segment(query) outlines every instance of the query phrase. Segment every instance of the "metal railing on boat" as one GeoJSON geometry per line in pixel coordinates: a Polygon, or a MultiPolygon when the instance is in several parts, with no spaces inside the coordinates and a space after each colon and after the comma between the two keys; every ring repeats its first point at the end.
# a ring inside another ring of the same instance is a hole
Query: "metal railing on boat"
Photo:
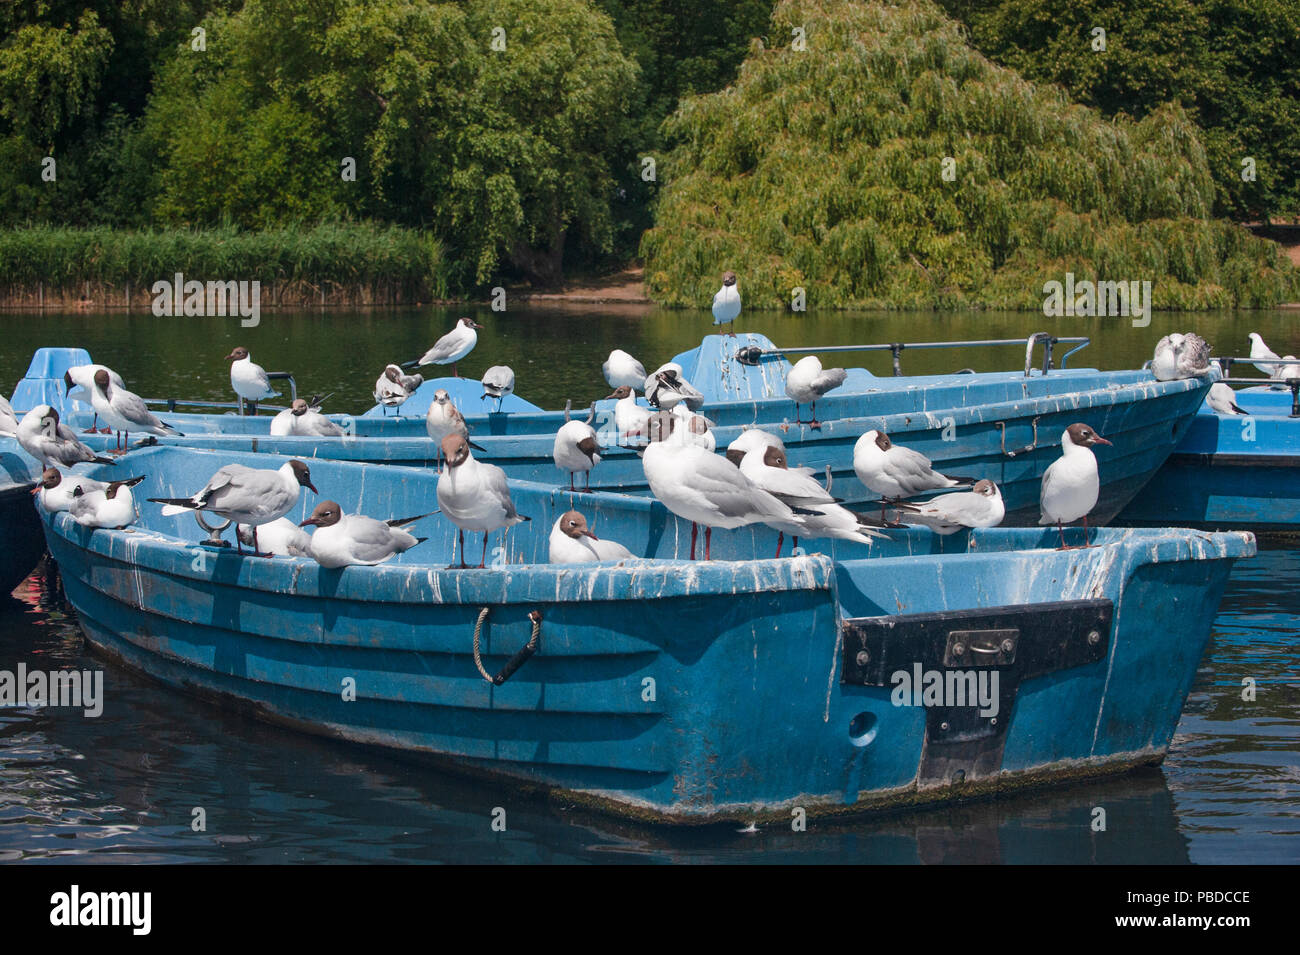
{"type": "Polygon", "coordinates": [[[1071,344],[1076,345],[1061,357],[1059,367],[1064,370],[1070,356],[1090,344],[1090,338],[1081,336],[1062,337],[1043,332],[1036,332],[1024,339],[992,339],[939,342],[894,343],[763,349],[755,345],[739,349],[736,356],[740,363],[753,366],[765,360],[775,360],[790,354],[814,354],[838,352],[887,351],[892,353],[893,376],[902,376],[901,355],[904,350],[1022,345],[1026,348],[1025,376],[1030,377],[1033,366],[1033,352],[1036,345],[1042,344],[1044,348],[1042,374],[1048,374],[1053,367],[1053,348],[1058,344],[1071,344]]]}
{"type": "Polygon", "coordinates": [[[1300,417],[1300,377],[1282,379],[1268,378],[1243,378],[1230,376],[1233,363],[1242,363],[1253,364],[1257,362],[1268,364],[1283,364],[1282,358],[1275,362],[1246,357],[1223,357],[1211,359],[1211,363],[1218,362],[1223,372],[1222,382],[1229,385],[1261,386],[1268,385],[1280,388],[1284,387],[1290,390],[1292,398],[1292,407],[1289,417],[1300,417]]]}
{"type": "MultiPolygon", "coordinates": [[[[244,416],[249,414],[244,399],[240,395],[237,402],[226,402],[168,398],[164,399],[150,398],[144,399],[146,404],[163,407],[170,412],[176,412],[180,406],[198,408],[223,409],[244,416]]],[[[272,381],[282,380],[289,382],[290,396],[290,407],[297,398],[296,382],[291,372],[271,372],[266,375],[272,381]]],[[[286,407],[256,402],[255,407],[263,410],[279,412],[287,409],[286,407]]]]}

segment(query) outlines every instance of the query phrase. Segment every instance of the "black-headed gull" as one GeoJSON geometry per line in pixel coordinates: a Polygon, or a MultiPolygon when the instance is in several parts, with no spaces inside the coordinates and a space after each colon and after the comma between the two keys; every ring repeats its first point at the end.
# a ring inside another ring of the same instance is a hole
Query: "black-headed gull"
{"type": "Polygon", "coordinates": [[[268,374],[263,367],[252,362],[248,349],[242,346],[236,346],[225,360],[231,361],[230,374],[231,385],[236,394],[250,404],[250,412],[255,414],[257,401],[277,396],[278,393],[272,390],[268,374]]]}
{"type": "Polygon", "coordinates": [[[345,429],[322,414],[305,399],[296,398],[289,409],[280,412],[272,419],[270,430],[271,436],[340,437],[346,434],[345,429]]]}
{"type": "Polygon", "coordinates": [[[613,349],[602,366],[603,375],[611,388],[618,389],[625,386],[634,390],[643,388],[647,376],[643,364],[625,351],[618,349],[613,349]]]}
{"type": "Polygon", "coordinates": [[[714,454],[697,445],[673,439],[671,432],[682,423],[672,414],[658,413],[651,420],[649,429],[651,442],[643,454],[643,469],[652,493],[672,513],[692,523],[691,560],[695,559],[695,547],[699,525],[705,525],[705,560],[710,559],[711,530],[715,527],[730,528],[772,521],[796,523],[794,511],[779,499],[756,485],[725,457],[714,454]]]}
{"type": "MultiPolygon", "coordinates": [[[[107,366],[99,364],[90,364],[67,368],[64,377],[67,398],[89,405],[94,388],[94,375],[101,370],[108,372],[112,386],[125,390],[125,384],[121,376],[107,366]]],[[[98,415],[95,416],[91,429],[86,429],[85,433],[97,433],[98,415]]],[[[105,429],[106,434],[112,429],[105,429]]]]}
{"type": "Polygon", "coordinates": [[[438,480],[437,497],[441,512],[458,528],[458,541],[461,563],[451,567],[468,568],[464,558],[464,531],[484,533],[483,555],[479,567],[484,568],[489,532],[506,528],[531,519],[519,514],[511,498],[505,472],[494,465],[477,461],[471,453],[469,443],[463,435],[451,434],[442,439],[442,450],[448,464],[438,480]]]}
{"type": "Polygon", "coordinates": [[[579,563],[627,559],[635,556],[626,548],[617,542],[598,538],[588,527],[585,517],[577,510],[569,510],[557,519],[550,534],[548,556],[550,564],[579,563]]]}
{"type": "Polygon", "coordinates": [[[742,474],[792,508],[799,508],[793,521],[767,521],[768,526],[779,531],[776,556],[780,557],[785,534],[791,534],[796,549],[800,538],[835,538],[869,543],[872,538],[888,538],[865,524],[864,519],[840,505],[825,488],[802,470],[788,469],[785,450],[770,445],[747,451],[740,466],[742,474]]]}
{"type": "Polygon", "coordinates": [[[58,412],[51,406],[43,404],[33,408],[24,416],[17,429],[15,436],[20,446],[45,467],[56,464],[69,467],[77,463],[90,462],[101,464],[114,464],[111,459],[98,456],[78,439],[72,429],[61,423],[58,412]]]}
{"type": "Polygon", "coordinates": [[[483,327],[467,317],[462,317],[457,322],[453,329],[441,337],[419,360],[418,365],[435,364],[444,365],[453,364],[453,377],[459,377],[457,368],[459,360],[464,359],[474,348],[477,342],[477,330],[483,327]]]}
{"type": "MultiPolygon", "coordinates": [[[[722,286],[712,299],[712,312],[714,319],[713,325],[731,325],[741,312],[741,300],[737,284],[737,275],[732,271],[725,271],[722,277],[722,286]]],[[[734,331],[728,329],[728,333],[734,336],[734,331]]]]}
{"type": "Polygon", "coordinates": [[[614,408],[615,424],[621,443],[623,439],[636,436],[643,436],[646,430],[646,424],[653,411],[637,403],[636,392],[632,386],[620,385],[610,395],[606,396],[606,400],[615,399],[616,403],[614,408]]]}
{"type": "Polygon", "coordinates": [[[697,389],[684,379],[681,367],[675,363],[668,363],[658,369],[648,377],[645,383],[645,396],[649,404],[663,411],[670,411],[683,402],[690,411],[698,411],[704,405],[704,397],[697,389]]]}
{"type": "Polygon", "coordinates": [[[1251,332],[1248,337],[1251,343],[1250,357],[1255,367],[1265,375],[1273,377],[1282,359],[1272,350],[1266,344],[1258,333],[1251,332]]]}
{"type": "Polygon", "coordinates": [[[1273,380],[1283,383],[1289,382],[1300,377],[1300,361],[1294,356],[1289,354],[1281,358],[1281,363],[1277,365],[1272,377],[1273,380]]]}
{"type": "MultiPolygon", "coordinates": [[[[226,465],[217,471],[203,489],[190,498],[149,498],[150,502],[164,504],[163,515],[168,516],[188,510],[211,513],[236,523],[253,526],[254,547],[258,550],[256,528],[285,516],[297,504],[301,488],[306,487],[314,493],[319,493],[312,483],[308,465],[294,458],[277,469],[255,469],[237,464],[226,465]]],[[[242,541],[238,546],[242,554],[242,541]]]]}
{"type": "Polygon", "coordinates": [[[277,556],[294,557],[310,557],[311,536],[297,524],[285,517],[281,517],[274,521],[256,527],[239,523],[236,527],[237,538],[242,545],[258,549],[259,543],[262,552],[277,556]],[[256,529],[258,538],[253,537],[256,529]]]}
{"type": "Polygon", "coordinates": [[[796,402],[796,424],[802,424],[800,407],[804,403],[811,403],[812,418],[807,424],[814,429],[820,429],[820,423],[816,420],[815,405],[816,401],[830,391],[842,385],[848,373],[842,368],[824,369],[818,357],[809,355],[795,364],[787,375],[785,389],[787,396],[796,402]]]}
{"type": "Polygon", "coordinates": [[[974,483],[974,479],[944,475],[934,469],[930,460],[919,452],[893,443],[883,431],[871,430],[862,435],[855,444],[853,463],[858,478],[869,490],[881,496],[882,507],[881,520],[885,518],[884,506],[886,502],[896,502],[929,491],[961,486],[974,483]]]}
{"type": "Polygon", "coordinates": [[[91,403],[98,418],[102,418],[108,427],[117,432],[119,450],[129,444],[130,431],[144,432],[160,436],[181,436],[180,432],[163,422],[150,412],[142,398],[126,389],[113,386],[108,370],[101,369],[93,373],[91,403]]]}
{"type": "Polygon", "coordinates": [[[503,398],[513,393],[515,386],[515,374],[509,366],[498,365],[490,368],[485,372],[481,381],[484,390],[480,400],[491,398],[496,399],[496,409],[499,413],[503,398]]]}
{"type": "Polygon", "coordinates": [[[373,566],[388,560],[427,539],[415,537],[404,527],[429,515],[384,521],[358,514],[343,514],[339,504],[331,500],[318,502],[309,518],[301,523],[300,527],[312,526],[316,528],[311,536],[309,553],[321,566],[332,569],[353,565],[373,566]]]}
{"type": "MultiPolygon", "coordinates": [[[[426,430],[429,436],[435,443],[437,450],[437,465],[441,474],[442,450],[442,442],[449,435],[459,435],[467,439],[470,432],[463,416],[445,389],[439,389],[434,392],[433,399],[426,414],[426,430]]],[[[470,447],[481,451],[484,450],[470,441],[470,447]]]]}
{"type": "Polygon", "coordinates": [[[111,482],[104,488],[87,490],[84,486],[77,486],[72,492],[71,501],[68,511],[78,524],[88,527],[122,529],[134,522],[139,515],[129,486],[143,480],[143,476],[127,480],[111,482]]]}
{"type": "Polygon", "coordinates": [[[376,402],[382,406],[386,415],[387,409],[400,407],[423,383],[423,375],[405,375],[399,365],[389,364],[376,382],[373,394],[376,402]]]}
{"type": "Polygon", "coordinates": [[[1235,391],[1224,382],[1216,382],[1211,387],[1206,399],[1207,405],[1217,413],[1231,415],[1244,415],[1248,413],[1238,406],[1235,401],[1235,391]]]}
{"type": "Polygon", "coordinates": [[[1040,525],[1057,524],[1061,539],[1061,549],[1068,549],[1063,534],[1063,525],[1083,518],[1085,547],[1088,539],[1087,515],[1095,506],[1098,499],[1100,486],[1097,461],[1091,448],[1099,444],[1112,445],[1110,441],[1102,437],[1086,424],[1076,423],[1068,427],[1061,437],[1062,456],[1051,464],[1042,478],[1040,498],[1040,525]]]}
{"type": "Polygon", "coordinates": [[[586,477],[586,490],[590,492],[590,471],[598,464],[605,449],[600,446],[596,432],[590,423],[594,416],[594,405],[587,421],[569,420],[569,407],[565,408],[566,422],[557,431],[553,446],[553,459],[558,469],[569,472],[571,492],[575,490],[574,482],[576,473],[584,473],[586,477]]]}
{"type": "Polygon", "coordinates": [[[985,479],[977,482],[971,490],[943,493],[915,505],[901,519],[907,523],[918,523],[929,527],[941,535],[948,535],[962,529],[994,527],[1000,524],[1005,515],[1005,506],[999,489],[993,481],[985,479]]]}
{"type": "Polygon", "coordinates": [[[41,480],[33,491],[42,507],[49,512],[67,511],[71,509],[75,492],[79,489],[85,494],[96,491],[106,491],[111,484],[132,487],[146,479],[143,475],[115,482],[106,482],[75,474],[64,475],[57,468],[48,467],[43,470],[41,480]]]}

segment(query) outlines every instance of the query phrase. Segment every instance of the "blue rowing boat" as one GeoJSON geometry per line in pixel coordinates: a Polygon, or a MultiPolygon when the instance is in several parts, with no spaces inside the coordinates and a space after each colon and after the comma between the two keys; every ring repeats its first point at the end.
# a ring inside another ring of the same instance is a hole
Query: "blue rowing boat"
{"type": "MultiPolygon", "coordinates": [[[[836,494],[854,506],[867,506],[872,497],[857,480],[852,467],[853,444],[869,429],[883,429],[899,443],[928,455],[942,472],[997,481],[1007,507],[1007,525],[1036,525],[1041,476],[1060,453],[1060,436],[1069,425],[1083,420],[1115,443],[1098,454],[1102,489],[1092,520],[1100,525],[1114,518],[1164,462],[1189,425],[1211,382],[1207,378],[1156,382],[1149,372],[1057,368],[1045,373],[1026,364],[1024,372],[877,378],[863,369],[851,369],[844,387],[818,402],[819,430],[795,422],[795,404],[781,394],[788,365],[761,335],[709,336],[700,347],[677,357],[707,399],[702,412],[715,422],[714,433],[721,448],[752,426],[777,432],[789,447],[791,463],[833,472],[836,494]],[[755,364],[742,361],[745,348],[765,356],[755,364]]],[[[185,436],[157,439],[162,444],[231,452],[256,451],[301,457],[430,466],[439,456],[424,427],[423,410],[434,390],[445,386],[465,413],[481,458],[502,467],[512,479],[549,483],[567,479],[552,462],[554,435],[564,420],[562,412],[472,413],[482,405],[478,383],[439,378],[426,383],[402,408],[404,416],[334,416],[349,433],[341,438],[269,437],[269,417],[166,413],[165,418],[185,436]]],[[[640,460],[613,426],[613,401],[597,402],[593,424],[608,452],[590,474],[592,487],[647,492],[640,460]]],[[[113,439],[85,437],[96,450],[110,447],[113,439]]],[[[91,422],[84,410],[73,418],[79,430],[91,422]]]]}
{"type": "MultiPolygon", "coordinates": [[[[599,492],[578,496],[516,482],[514,502],[531,519],[490,550],[487,570],[448,570],[456,529],[438,514],[412,527],[425,541],[384,565],[327,570],[306,558],[255,559],[200,545],[204,535],[187,515],[168,517],[146,502],[138,525],[125,531],[84,529],[66,514],[44,515],[46,536],[88,640],[104,653],[175,687],[317,734],[429,757],[462,773],[484,774],[598,809],[671,824],[832,814],[955,799],[1158,763],[1167,750],[1232,563],[1255,552],[1250,534],[1207,534],[1183,530],[1099,529],[1094,549],[1056,551],[1054,529],[993,529],[939,537],[924,529],[890,531],[891,541],[837,543],[821,552],[772,561],[776,533],[760,527],[715,534],[713,562],[685,562],[691,529],[649,498],[599,492]],[[599,536],[623,542],[638,557],[621,563],[547,565],[547,538],[558,515],[576,504],[599,536]]],[[[432,510],[437,477],[430,470],[318,460],[311,471],[320,494],[374,517],[409,516],[432,510]]],[[[256,467],[278,467],[278,457],[159,446],[132,455],[132,472],[147,475],[135,499],[189,494],[231,459],[256,467]]],[[[290,517],[301,522],[317,500],[307,498],[290,517]]]]}
{"type": "Polygon", "coordinates": [[[1236,392],[1235,402],[1247,415],[1221,414],[1204,405],[1166,463],[1120,515],[1120,522],[1135,524],[1172,524],[1210,528],[1243,529],[1271,535],[1300,533],[1300,416],[1293,416],[1293,397],[1290,391],[1253,386],[1236,392]]]}

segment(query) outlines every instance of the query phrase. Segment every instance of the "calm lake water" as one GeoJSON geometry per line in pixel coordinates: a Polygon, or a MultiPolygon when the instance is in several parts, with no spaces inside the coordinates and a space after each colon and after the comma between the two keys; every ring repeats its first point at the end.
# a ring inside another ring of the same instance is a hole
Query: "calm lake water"
{"type": "MultiPolygon", "coordinates": [[[[1300,551],[1268,550],[1236,566],[1167,761],[1162,768],[1026,796],[833,826],[812,820],[806,833],[775,827],[743,834],[733,826],[682,833],[636,827],[528,801],[503,788],[465,782],[370,751],[273,728],[190,699],[89,655],[53,573],[41,570],[0,603],[0,667],[103,669],[107,702],[100,718],[37,708],[0,710],[0,861],[108,862],[814,862],[1296,863],[1300,857],[1300,551]],[[490,830],[492,810],[507,808],[507,832],[490,830]],[[1106,809],[1107,831],[1091,831],[1093,808],[1106,809]],[[1240,699],[1246,676],[1258,682],[1255,702],[1240,699]],[[196,806],[206,811],[206,832],[190,828],[196,806]]],[[[510,364],[518,375],[517,393],[547,408],[604,396],[599,364],[613,346],[628,349],[649,366],[693,346],[710,327],[705,312],[550,307],[497,313],[476,309],[266,314],[255,330],[226,319],[158,319],[146,314],[1,315],[0,389],[8,393],[41,345],[80,345],[121,373],[140,394],[229,400],[225,353],[243,343],[267,369],[293,371],[304,393],[335,393],[326,410],[355,413],[371,405],[370,390],[384,363],[417,357],[462,313],[487,326],[461,374],[477,377],[491,364],[510,364]]],[[[1145,330],[1120,319],[1050,319],[1024,313],[747,316],[742,325],[787,346],[1016,337],[1038,330],[1094,338],[1071,364],[1104,368],[1137,367],[1168,331],[1196,329],[1223,354],[1244,354],[1248,332],[1259,331],[1280,354],[1300,353],[1300,313],[1278,312],[1156,314],[1145,330]]],[[[1020,367],[1023,348],[903,353],[907,372],[1020,367]]],[[[840,357],[887,374],[888,356],[840,357]]]]}

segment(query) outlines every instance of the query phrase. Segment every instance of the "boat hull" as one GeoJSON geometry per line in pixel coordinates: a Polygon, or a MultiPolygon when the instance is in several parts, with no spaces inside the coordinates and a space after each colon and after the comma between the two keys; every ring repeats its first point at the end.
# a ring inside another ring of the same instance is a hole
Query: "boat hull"
{"type": "MultiPolygon", "coordinates": [[[[581,502],[600,533],[657,559],[561,567],[537,563],[554,519],[574,498],[544,488],[515,487],[516,503],[534,519],[515,530],[487,570],[441,570],[455,531],[430,517],[419,532],[430,540],[386,566],[327,570],[305,559],[256,560],[197,547],[182,518],[164,519],[148,508],[135,532],[79,528],[67,515],[45,515],[46,534],[89,642],[124,662],[177,688],[250,709],[259,716],[316,733],[435,759],[570,801],[670,824],[858,812],[891,805],[934,802],[1158,762],[1167,749],[1233,560],[1254,551],[1250,535],[1203,535],[1183,531],[1099,530],[1101,546],[1078,552],[1046,550],[1055,531],[996,529],[941,538],[924,530],[896,532],[890,541],[779,560],[678,561],[690,530],[652,501],[602,493],[581,502]],[[892,641],[889,659],[945,668],[927,637],[938,613],[949,631],[989,626],[990,614],[1007,614],[1024,635],[1018,660],[996,664],[1010,695],[1000,699],[1000,723],[975,726],[969,739],[941,739],[931,708],[897,705],[881,676],[862,673],[855,639],[892,641]],[[533,635],[530,613],[541,613],[540,650],[500,686],[481,678],[472,653],[478,623],[483,667],[495,674],[533,635]],[[1035,625],[1034,619],[1064,611],[1076,615],[1060,627],[1035,625]],[[1177,631],[1162,623],[1176,612],[1189,623],[1177,631]],[[1067,633],[1069,651],[1042,644],[1067,633]],[[1033,658],[1059,660],[1040,673],[1033,658]]],[[[433,480],[426,472],[319,462],[312,476],[327,494],[369,513],[418,513],[433,480]]],[[[717,533],[713,552],[752,556],[768,552],[774,535],[757,528],[717,533]]],[[[170,472],[167,448],[150,452],[150,496],[190,479],[170,472]]],[[[206,456],[191,452],[174,471],[204,470],[206,456]]]]}

